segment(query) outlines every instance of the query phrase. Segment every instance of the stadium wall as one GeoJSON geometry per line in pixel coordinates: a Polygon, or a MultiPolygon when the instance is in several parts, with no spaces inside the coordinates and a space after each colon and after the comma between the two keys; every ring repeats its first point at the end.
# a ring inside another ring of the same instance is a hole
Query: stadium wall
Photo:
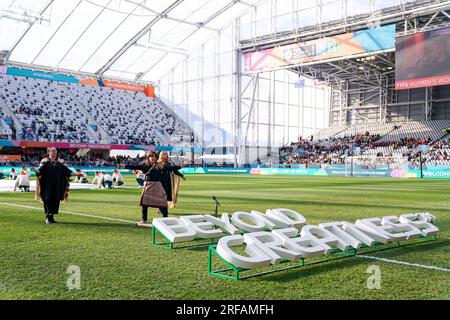
{"type": "MultiPolygon", "coordinates": [[[[179,170],[184,174],[198,174],[202,175],[207,174],[261,175],[284,175],[307,176],[346,176],[346,170],[345,165],[333,165],[326,168],[237,168],[205,167],[186,167],[179,170]]],[[[353,173],[354,176],[365,177],[420,178],[421,174],[419,169],[411,165],[407,171],[381,169],[356,169],[353,173]]],[[[426,166],[423,170],[423,177],[429,179],[450,179],[450,166],[437,165],[435,166],[426,166]]],[[[68,167],[72,170],[80,169],[88,174],[92,174],[97,171],[104,172],[111,172],[118,167],[80,167],[68,167]]],[[[0,172],[3,172],[7,177],[12,167],[19,173],[23,167],[0,166],[0,172]]],[[[132,174],[134,170],[120,169],[121,174],[132,174]]]]}

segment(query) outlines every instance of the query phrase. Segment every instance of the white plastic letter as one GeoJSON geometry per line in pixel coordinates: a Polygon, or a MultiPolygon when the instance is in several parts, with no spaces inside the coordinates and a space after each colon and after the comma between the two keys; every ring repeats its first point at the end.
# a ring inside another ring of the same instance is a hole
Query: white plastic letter
{"type": "Polygon", "coordinates": [[[239,212],[234,212],[231,219],[232,223],[237,227],[245,231],[250,232],[254,232],[263,231],[265,227],[265,224],[261,221],[249,213],[245,212],[243,212],[237,211],[239,212]],[[254,224],[250,224],[248,223],[243,221],[243,219],[245,219],[252,222],[254,224]]]}
{"type": "Polygon", "coordinates": [[[302,258],[310,258],[324,255],[326,249],[322,243],[318,241],[314,238],[305,236],[306,237],[297,237],[299,232],[296,228],[292,227],[283,229],[274,230],[271,232],[282,240],[283,244],[286,248],[300,253],[302,258]]]}
{"type": "Polygon", "coordinates": [[[369,235],[377,241],[381,243],[386,244],[392,242],[392,236],[385,231],[384,231],[381,225],[381,219],[379,218],[368,218],[364,219],[360,219],[356,220],[355,225],[361,229],[361,231],[368,233],[369,235]]]}
{"type": "Polygon", "coordinates": [[[253,252],[246,248],[246,252],[250,255],[249,257],[243,256],[235,252],[230,248],[234,247],[244,245],[244,237],[240,235],[234,235],[232,236],[228,236],[222,237],[219,241],[217,245],[217,253],[224,259],[236,267],[248,269],[253,269],[262,268],[271,265],[271,258],[258,252],[253,252]]]}
{"type": "Polygon", "coordinates": [[[210,215],[205,215],[205,219],[210,222],[232,235],[239,233],[239,229],[234,226],[230,223],[230,220],[227,213],[223,213],[221,219],[218,218],[210,215]]]}
{"type": "Polygon", "coordinates": [[[173,243],[178,242],[185,242],[194,240],[195,236],[196,236],[196,232],[182,221],[176,218],[166,217],[168,218],[154,218],[151,224],[155,227],[163,234],[173,243]]]}
{"type": "Polygon", "coordinates": [[[433,236],[437,234],[439,230],[436,226],[431,223],[436,218],[430,214],[425,213],[425,214],[419,213],[421,214],[404,214],[400,216],[399,220],[400,222],[409,224],[417,228],[421,231],[421,235],[425,237],[433,236]]]}
{"type": "Polygon", "coordinates": [[[325,250],[325,255],[330,254],[333,248],[334,247],[338,247],[339,243],[339,239],[333,234],[325,229],[312,225],[307,225],[302,228],[301,233],[300,233],[302,237],[314,238],[317,242],[322,243],[323,247],[325,250]]]}
{"type": "Polygon", "coordinates": [[[383,227],[387,227],[388,226],[392,228],[393,229],[384,229],[390,233],[392,233],[390,231],[398,232],[397,235],[400,234],[404,235],[406,240],[414,239],[419,237],[421,233],[420,229],[419,229],[412,225],[407,223],[399,223],[399,218],[395,216],[386,216],[382,218],[382,222],[383,227]]]}
{"type": "Polygon", "coordinates": [[[284,219],[290,223],[294,227],[298,229],[301,229],[306,223],[306,219],[304,216],[297,212],[290,209],[280,208],[276,209],[272,209],[266,214],[269,216],[273,216],[284,219]]]}
{"type": "Polygon", "coordinates": [[[244,235],[245,242],[249,245],[253,245],[263,253],[271,257],[272,264],[278,264],[282,259],[286,259],[290,261],[298,261],[301,257],[300,253],[284,248],[283,247],[283,241],[278,237],[272,233],[262,231],[264,232],[249,233],[244,235]]]}
{"type": "Polygon", "coordinates": [[[362,230],[355,225],[351,223],[344,221],[342,221],[342,226],[343,230],[360,241],[364,244],[371,247],[375,244],[376,240],[372,237],[369,235],[372,233],[365,230],[362,230]]]}
{"type": "Polygon", "coordinates": [[[338,239],[339,240],[338,247],[343,251],[347,251],[352,247],[356,249],[359,249],[362,243],[362,242],[357,239],[347,232],[343,230],[342,226],[342,222],[328,222],[330,223],[325,223],[319,224],[319,227],[324,229],[330,232],[335,235],[338,239]]]}
{"type": "Polygon", "coordinates": [[[211,238],[215,238],[219,237],[223,235],[223,231],[220,229],[213,229],[214,224],[208,221],[205,216],[201,215],[192,215],[188,216],[184,216],[180,217],[183,222],[195,231],[197,237],[206,239],[211,238]]]}

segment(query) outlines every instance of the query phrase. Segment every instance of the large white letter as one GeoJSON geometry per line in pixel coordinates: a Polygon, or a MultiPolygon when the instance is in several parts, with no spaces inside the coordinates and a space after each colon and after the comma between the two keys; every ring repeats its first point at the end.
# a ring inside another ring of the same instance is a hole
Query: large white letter
{"type": "Polygon", "coordinates": [[[221,257],[236,267],[248,269],[253,269],[265,267],[271,265],[271,258],[258,252],[254,252],[246,248],[246,253],[250,255],[249,257],[243,256],[235,252],[230,248],[233,247],[240,246],[244,244],[244,237],[240,235],[235,235],[231,236],[226,236],[221,238],[218,243],[216,251],[221,257]]]}
{"type": "Polygon", "coordinates": [[[210,222],[219,227],[223,230],[227,232],[232,235],[237,234],[240,230],[230,223],[230,219],[229,218],[228,213],[223,213],[220,219],[216,217],[209,215],[205,215],[205,219],[210,222]]]}
{"type": "Polygon", "coordinates": [[[381,223],[381,219],[379,218],[368,218],[364,219],[360,219],[356,220],[355,225],[360,228],[363,232],[367,232],[373,238],[378,242],[385,244],[386,244],[393,241],[392,240],[391,234],[388,233],[382,228],[381,223]]]}
{"type": "Polygon", "coordinates": [[[363,230],[355,225],[351,223],[344,221],[342,221],[342,226],[344,230],[345,231],[366,245],[372,247],[375,243],[376,241],[373,237],[369,236],[373,233],[366,230],[363,230]]]}
{"type": "Polygon", "coordinates": [[[306,218],[299,213],[290,209],[282,208],[278,208],[276,209],[272,209],[266,213],[268,217],[280,218],[291,224],[294,228],[301,229],[306,223],[306,218]]]}
{"type": "Polygon", "coordinates": [[[333,248],[339,246],[339,239],[333,234],[325,229],[312,225],[307,225],[302,228],[301,233],[300,233],[302,237],[314,238],[317,242],[322,243],[323,247],[325,250],[325,255],[330,254],[333,248]]]}
{"type": "Polygon", "coordinates": [[[389,226],[393,229],[384,229],[387,231],[392,234],[392,232],[390,231],[396,232],[405,236],[406,240],[408,240],[419,237],[421,233],[420,229],[417,228],[410,224],[406,223],[399,223],[399,218],[395,216],[386,216],[382,218],[382,222],[381,222],[384,228],[385,227],[389,226]]]}
{"type": "Polygon", "coordinates": [[[361,241],[354,237],[350,234],[346,232],[342,229],[342,222],[327,222],[329,223],[325,223],[319,224],[319,227],[324,229],[330,232],[335,235],[338,239],[339,240],[338,247],[343,251],[347,251],[352,247],[356,249],[359,249],[362,243],[361,241]]]}
{"type": "Polygon", "coordinates": [[[278,227],[277,226],[268,216],[258,211],[254,210],[249,213],[264,224],[266,229],[272,230],[278,227]]]}
{"type": "Polygon", "coordinates": [[[283,229],[274,230],[271,232],[282,240],[283,244],[286,248],[300,253],[302,258],[310,258],[324,255],[326,250],[322,243],[311,237],[297,237],[299,232],[296,228],[292,227],[283,229]]]}
{"type": "Polygon", "coordinates": [[[245,212],[243,212],[237,211],[239,212],[234,212],[231,219],[232,223],[237,227],[245,231],[250,232],[254,232],[263,231],[265,227],[265,224],[261,221],[249,213],[245,212]],[[253,224],[246,223],[241,219],[245,219],[252,222],[253,224]]]}
{"type": "Polygon", "coordinates": [[[436,218],[430,214],[426,213],[420,213],[418,214],[402,214],[399,220],[400,222],[409,224],[417,228],[421,231],[421,235],[425,237],[433,236],[437,234],[439,230],[436,226],[430,223],[436,219],[436,218]]]}
{"type": "Polygon", "coordinates": [[[254,246],[255,249],[261,251],[261,253],[271,257],[272,264],[278,264],[282,259],[286,259],[290,261],[298,261],[301,257],[300,253],[290,250],[283,248],[283,241],[272,233],[263,231],[261,232],[249,233],[244,235],[245,242],[250,246],[254,246]]]}
{"type": "Polygon", "coordinates": [[[209,238],[217,238],[223,235],[223,231],[220,229],[213,229],[214,224],[210,222],[202,215],[190,215],[186,216],[179,217],[183,222],[195,231],[197,237],[206,239],[209,238]]]}
{"type": "Polygon", "coordinates": [[[173,243],[178,242],[185,242],[194,240],[196,234],[194,230],[192,229],[181,220],[176,218],[167,217],[165,218],[153,218],[152,225],[158,229],[167,238],[173,243]]]}

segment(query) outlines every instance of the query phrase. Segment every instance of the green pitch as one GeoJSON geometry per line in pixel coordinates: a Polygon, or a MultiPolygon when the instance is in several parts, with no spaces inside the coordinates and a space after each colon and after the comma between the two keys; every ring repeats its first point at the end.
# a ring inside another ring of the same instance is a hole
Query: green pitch
{"type": "MultiPolygon", "coordinates": [[[[182,182],[178,208],[170,211],[171,216],[212,213],[214,206],[211,196],[215,194],[222,203],[221,212],[255,210],[264,211],[270,208],[285,207],[298,211],[306,217],[309,224],[342,220],[353,222],[357,219],[407,213],[429,212],[438,217],[436,224],[441,230],[437,241],[370,254],[388,260],[382,261],[356,257],[281,272],[237,282],[212,277],[207,274],[207,248],[168,250],[153,248],[150,242],[150,229],[137,227],[131,224],[63,213],[56,217],[58,224],[44,225],[44,212],[21,206],[41,207],[30,193],[0,193],[0,299],[359,299],[450,299],[450,180],[395,180],[389,179],[265,176],[230,176],[188,176],[186,182],[182,182]],[[80,266],[82,288],[69,290],[66,285],[69,275],[66,269],[71,265],[80,266]],[[375,264],[381,269],[381,290],[367,289],[368,268],[375,264]],[[394,264],[392,260],[398,261],[405,264],[394,264]],[[16,207],[4,203],[21,205],[16,207]]],[[[70,192],[70,202],[60,209],[64,211],[137,221],[141,218],[138,203],[140,191],[129,176],[126,189],[108,190],[74,190],[70,192]]],[[[152,209],[149,221],[158,214],[152,209]]]]}

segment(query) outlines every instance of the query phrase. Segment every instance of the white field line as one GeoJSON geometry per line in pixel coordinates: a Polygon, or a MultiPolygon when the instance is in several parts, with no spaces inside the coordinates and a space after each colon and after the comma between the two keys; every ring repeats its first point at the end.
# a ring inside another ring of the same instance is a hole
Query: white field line
{"type": "Polygon", "coordinates": [[[366,255],[356,255],[356,257],[364,258],[369,259],[376,260],[384,262],[396,264],[409,266],[427,269],[443,271],[448,272],[450,272],[450,269],[441,267],[426,265],[419,264],[415,263],[411,263],[402,261],[384,258],[366,255]]]}
{"type": "MultiPolygon", "coordinates": [[[[132,224],[138,224],[136,223],[138,222],[129,220],[113,218],[100,216],[89,214],[77,213],[73,212],[63,211],[59,211],[62,213],[74,215],[78,216],[87,217],[105,220],[121,222],[132,224]]],[[[44,209],[40,208],[31,206],[15,204],[0,202],[0,205],[10,206],[29,209],[42,211],[44,209]]]]}

